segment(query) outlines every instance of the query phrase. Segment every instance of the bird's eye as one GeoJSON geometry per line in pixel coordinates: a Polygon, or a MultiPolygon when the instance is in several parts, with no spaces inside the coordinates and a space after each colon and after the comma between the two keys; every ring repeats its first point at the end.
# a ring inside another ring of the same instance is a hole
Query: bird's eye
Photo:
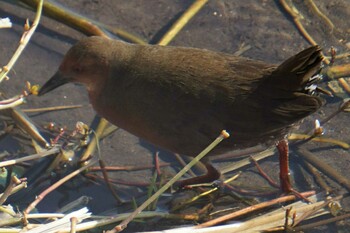
{"type": "Polygon", "coordinates": [[[80,73],[84,70],[83,69],[80,65],[77,65],[73,67],[73,71],[76,73],[80,73]]]}

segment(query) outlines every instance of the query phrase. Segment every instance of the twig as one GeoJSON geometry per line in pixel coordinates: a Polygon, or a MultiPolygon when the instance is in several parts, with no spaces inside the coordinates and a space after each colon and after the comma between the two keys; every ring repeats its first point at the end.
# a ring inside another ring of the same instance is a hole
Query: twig
{"type": "Polygon", "coordinates": [[[91,162],[88,164],[71,173],[58,181],[51,186],[45,190],[39,195],[37,196],[36,200],[31,203],[26,209],[23,213],[25,215],[29,214],[43,198],[51,192],[70,179],[74,177],[91,166],[97,162],[95,161],[96,162],[91,162]]]}
{"type": "Polygon", "coordinates": [[[306,160],[326,175],[337,182],[348,190],[350,191],[350,181],[340,174],[338,173],[339,172],[327,164],[321,161],[318,157],[313,155],[313,153],[312,153],[306,149],[298,149],[297,152],[300,157],[306,160]]]}
{"type": "Polygon", "coordinates": [[[350,64],[341,64],[343,65],[339,65],[328,67],[325,71],[326,76],[330,78],[330,79],[334,79],[347,76],[350,76],[350,64]]]}
{"type": "Polygon", "coordinates": [[[160,45],[168,45],[169,43],[178,33],[188,22],[207,2],[209,0],[196,0],[172,26],[167,32],[160,40],[157,44],[160,45]]]}
{"type": "Polygon", "coordinates": [[[84,152],[82,156],[81,157],[80,161],[84,161],[88,159],[94,152],[96,149],[97,143],[98,145],[98,140],[106,127],[109,125],[109,122],[103,118],[101,118],[96,130],[95,131],[94,136],[95,136],[90,142],[87,148],[84,152]]]}
{"type": "MultiPolygon", "coordinates": [[[[275,199],[265,202],[254,205],[235,212],[217,218],[206,222],[196,226],[196,228],[202,228],[211,226],[228,221],[239,216],[258,210],[277,204],[289,201],[295,200],[297,196],[293,195],[288,195],[290,196],[286,196],[275,199]]],[[[307,192],[301,193],[302,196],[307,197],[312,195],[316,193],[313,191],[309,191],[311,192],[307,192]]]]}
{"type": "Polygon", "coordinates": [[[59,152],[59,148],[57,147],[55,147],[49,150],[34,154],[20,158],[16,159],[9,160],[1,162],[0,163],[0,167],[3,167],[13,165],[24,162],[41,158],[58,153],[59,152]]]}
{"type": "Polygon", "coordinates": [[[42,224],[38,226],[31,230],[25,232],[31,233],[44,232],[61,232],[65,230],[66,228],[70,228],[68,232],[71,232],[72,227],[71,226],[71,220],[72,218],[76,218],[78,222],[80,222],[85,219],[87,219],[91,217],[91,213],[89,213],[87,208],[86,207],[68,214],[63,216],[63,218],[56,220],[52,222],[42,224]]]}
{"type": "MultiPolygon", "coordinates": [[[[182,208],[187,205],[201,198],[219,190],[218,186],[207,191],[203,192],[196,196],[195,196],[189,200],[182,203],[181,203],[175,207],[171,209],[171,212],[176,211],[181,208],[182,208]]],[[[233,176],[228,179],[227,179],[223,182],[225,185],[238,178],[241,174],[242,173],[239,173],[233,176]]],[[[194,187],[197,185],[194,185],[190,187],[194,187]]]]}
{"type": "Polygon", "coordinates": [[[342,199],[344,197],[341,195],[334,198],[328,198],[330,199],[323,201],[325,202],[321,204],[314,208],[309,211],[304,212],[302,215],[298,216],[298,219],[295,220],[293,224],[293,226],[295,226],[297,225],[306,219],[307,219],[323,208],[327,206],[329,206],[330,203],[338,201],[342,199]]]}
{"type": "MultiPolygon", "coordinates": [[[[343,148],[344,149],[349,149],[350,147],[350,145],[347,143],[343,141],[338,140],[330,138],[322,137],[314,137],[310,140],[317,142],[321,142],[334,144],[339,146],[343,148]]],[[[310,135],[304,134],[299,134],[293,133],[287,138],[290,140],[308,140],[310,137],[310,135]]]]}
{"type": "Polygon", "coordinates": [[[24,103],[25,103],[26,96],[22,95],[19,95],[12,98],[0,101],[0,110],[4,110],[10,108],[16,107],[24,103]]]}
{"type": "Polygon", "coordinates": [[[252,162],[253,162],[255,166],[258,170],[261,175],[262,175],[264,179],[265,178],[270,185],[276,188],[280,188],[280,187],[268,174],[264,171],[256,160],[251,156],[250,158],[252,162]]]}
{"type": "Polygon", "coordinates": [[[220,155],[215,155],[214,159],[213,157],[212,160],[213,161],[219,161],[226,160],[230,159],[247,157],[252,154],[255,154],[262,153],[267,150],[270,150],[265,146],[263,146],[259,144],[259,145],[252,147],[231,151],[227,153],[220,155]]]}
{"type": "Polygon", "coordinates": [[[274,148],[270,148],[257,154],[252,156],[250,158],[246,158],[234,163],[234,164],[227,165],[227,166],[220,169],[222,174],[225,174],[231,171],[233,171],[241,168],[248,165],[251,165],[251,158],[255,158],[253,159],[257,161],[258,161],[271,156],[274,155],[274,148]]]}
{"type": "Polygon", "coordinates": [[[320,124],[323,125],[333,118],[334,117],[341,112],[346,111],[350,106],[350,99],[346,99],[348,100],[344,100],[344,101],[337,110],[326,118],[321,121],[320,124]]]}
{"type": "Polygon", "coordinates": [[[119,232],[126,228],[129,222],[131,221],[150,204],[155,200],[172,185],[179,179],[195,164],[208,153],[217,145],[224,139],[229,137],[229,135],[226,131],[222,131],[220,135],[206,148],[199,154],[188,164],[180,171],[170,180],[160,189],[146,201],[139,207],[126,219],[118,225],[111,230],[106,232],[110,233],[119,232]]]}
{"type": "MultiPolygon", "coordinates": [[[[145,165],[143,166],[106,166],[105,169],[107,171],[133,171],[142,170],[154,168],[156,167],[153,165],[145,165]]],[[[101,168],[99,167],[91,167],[88,172],[101,171],[101,168]]],[[[171,164],[169,163],[163,163],[159,164],[159,167],[169,166],[171,164]]]]}
{"type": "Polygon", "coordinates": [[[25,48],[36,29],[39,23],[41,17],[43,2],[43,0],[40,0],[38,5],[37,6],[37,11],[32,26],[28,26],[28,20],[26,23],[25,30],[23,34],[18,47],[14,54],[8,63],[8,64],[3,67],[0,73],[0,83],[6,78],[8,73],[12,68],[25,48]],[[30,27],[26,31],[26,26],[30,27]]]}
{"type": "MultiPolygon", "coordinates": [[[[77,199],[69,203],[64,205],[64,206],[59,209],[56,210],[56,213],[64,213],[69,212],[75,209],[81,208],[83,206],[87,206],[92,199],[91,197],[86,196],[82,196],[77,199]]],[[[30,214],[26,217],[29,219],[30,214]]]]}
{"type": "MultiPolygon", "coordinates": [[[[89,36],[93,35],[100,36],[107,38],[110,36],[106,34],[104,30],[107,30],[128,41],[140,44],[145,44],[145,42],[137,37],[123,30],[114,28],[92,20],[87,18],[57,4],[51,1],[45,1],[43,6],[43,10],[44,14],[75,29],[89,36]]],[[[34,8],[38,3],[39,0],[19,0],[22,2],[34,8]]]]}
{"type": "Polygon", "coordinates": [[[288,14],[292,17],[295,24],[297,28],[309,43],[313,45],[317,45],[317,44],[314,40],[308,33],[302,24],[300,20],[301,20],[301,18],[300,14],[297,10],[293,5],[291,6],[284,0],[280,0],[280,3],[288,14]]]}
{"type": "MultiPolygon", "coordinates": [[[[100,221],[95,221],[97,220],[85,222],[78,224],[76,230],[78,231],[82,231],[108,225],[117,222],[121,221],[127,218],[130,214],[131,213],[126,213],[122,214],[119,214],[115,217],[111,218],[110,217],[102,216],[100,221]]],[[[199,219],[198,215],[192,214],[171,214],[164,212],[146,211],[141,213],[135,218],[141,218],[145,219],[152,218],[162,218],[180,220],[178,219],[185,220],[194,221],[198,221],[199,219]]],[[[66,228],[68,229],[64,229],[60,232],[69,232],[70,229],[66,228]]]]}
{"type": "MultiPolygon", "coordinates": [[[[265,196],[277,195],[275,194],[279,193],[279,189],[275,189],[270,191],[265,191],[272,186],[267,187],[261,186],[257,187],[255,186],[253,187],[255,190],[249,190],[247,186],[243,187],[241,186],[243,185],[235,186],[228,184],[224,185],[230,190],[231,190],[235,193],[237,193],[242,196],[265,196]]],[[[252,187],[250,187],[250,189],[252,189],[252,187]]]]}
{"type": "Polygon", "coordinates": [[[2,205],[11,194],[12,192],[13,194],[13,189],[17,186],[21,184],[21,183],[26,180],[21,179],[23,180],[17,178],[16,176],[12,176],[10,180],[10,182],[9,184],[3,193],[0,197],[0,205],[2,205]]]}
{"type": "MultiPolygon", "coordinates": [[[[149,186],[147,188],[147,199],[151,197],[152,195],[152,193],[154,193],[158,190],[157,185],[157,181],[158,175],[156,171],[155,172],[154,170],[153,175],[151,178],[149,186]]],[[[155,210],[156,205],[158,198],[156,198],[153,202],[148,205],[145,209],[149,211],[154,210],[155,210]]]]}
{"type": "MultiPolygon", "coordinates": [[[[16,185],[13,189],[12,187],[11,194],[11,195],[25,188],[27,188],[27,182],[22,182],[18,185],[16,185]]],[[[3,194],[0,194],[0,198],[2,195],[3,194]]]]}
{"type": "Polygon", "coordinates": [[[303,225],[296,227],[293,228],[293,231],[298,232],[302,232],[309,229],[314,229],[319,226],[321,226],[334,222],[350,218],[350,213],[346,214],[331,218],[327,219],[312,223],[303,225]]]}
{"type": "MultiPolygon", "coordinates": [[[[113,183],[118,184],[129,186],[144,187],[146,187],[150,185],[150,182],[132,182],[128,180],[126,181],[113,179],[109,178],[108,180],[113,183]]],[[[86,174],[86,177],[88,177],[92,179],[98,179],[104,181],[106,180],[101,176],[90,174],[86,174]]]]}
{"type": "MultiPolygon", "coordinates": [[[[311,45],[317,45],[317,43],[311,36],[307,31],[303,25],[302,26],[301,19],[302,18],[301,16],[297,9],[292,5],[293,6],[287,5],[289,4],[285,1],[287,0],[280,0],[280,3],[287,13],[292,17],[295,24],[295,25],[299,31],[304,37],[311,45]]],[[[327,64],[329,64],[330,63],[328,59],[326,58],[324,58],[324,62],[327,64]]]]}
{"type": "Polygon", "coordinates": [[[155,169],[156,171],[158,176],[161,176],[162,173],[160,169],[159,154],[158,150],[155,155],[155,163],[154,167],[155,165],[155,169]]]}
{"type": "Polygon", "coordinates": [[[311,140],[322,142],[326,142],[335,144],[340,146],[344,148],[345,149],[349,149],[349,144],[345,142],[338,140],[329,138],[319,137],[317,136],[322,135],[322,126],[325,124],[337,115],[342,112],[347,110],[346,109],[350,107],[350,102],[349,98],[348,100],[345,99],[343,103],[339,108],[324,119],[320,121],[316,120],[315,123],[315,128],[312,130],[307,131],[306,134],[296,134],[292,133],[289,137],[288,139],[293,140],[304,140],[297,142],[293,143],[294,146],[298,145],[299,146],[311,140]],[[312,135],[308,135],[311,134],[312,132],[312,135]]]}
{"type": "Polygon", "coordinates": [[[71,229],[70,233],[76,233],[76,228],[78,221],[77,217],[73,216],[75,217],[71,217],[70,219],[71,223],[71,229]]]}
{"type": "Polygon", "coordinates": [[[339,83],[348,94],[350,94],[350,86],[346,81],[344,78],[339,78],[338,81],[339,83]]]}
{"type": "MultiPolygon", "coordinates": [[[[106,183],[113,196],[118,202],[118,203],[122,203],[123,202],[119,196],[118,196],[111,183],[109,180],[109,177],[107,172],[105,168],[105,165],[104,160],[101,153],[99,145],[99,135],[94,131],[92,131],[95,137],[94,138],[96,141],[96,149],[97,149],[99,165],[100,165],[103,176],[106,183]]],[[[100,130],[102,130],[101,133],[102,133],[105,127],[100,130]]],[[[107,126],[106,124],[105,126],[107,126]]]]}
{"type": "Polygon", "coordinates": [[[84,106],[85,105],[72,105],[70,106],[58,106],[50,107],[38,108],[26,109],[22,109],[23,112],[28,113],[44,112],[51,111],[55,111],[71,109],[80,108],[84,106]]]}
{"type": "MultiPolygon", "coordinates": [[[[343,52],[345,53],[337,54],[336,53],[335,58],[336,60],[341,59],[345,59],[350,57],[350,52],[343,52]]],[[[329,59],[332,57],[326,56],[327,59],[329,59]]]]}
{"type": "Polygon", "coordinates": [[[331,21],[326,15],[322,13],[314,2],[313,0],[307,0],[307,2],[310,6],[310,7],[316,14],[317,15],[326,23],[331,30],[332,32],[334,28],[334,24],[331,21]]]}
{"type": "Polygon", "coordinates": [[[118,202],[119,203],[123,203],[122,199],[118,196],[111,183],[109,180],[109,177],[105,168],[105,164],[104,162],[101,158],[98,160],[100,165],[103,176],[106,183],[113,196],[118,202]]]}
{"type": "Polygon", "coordinates": [[[17,108],[11,108],[9,110],[13,119],[16,123],[21,128],[26,132],[36,141],[42,146],[45,148],[49,148],[49,144],[42,136],[37,128],[29,117],[19,109],[17,108]]]}
{"type": "Polygon", "coordinates": [[[100,140],[101,140],[115,132],[115,131],[119,129],[119,127],[115,126],[116,125],[109,124],[104,130],[100,136],[100,140]]]}
{"type": "Polygon", "coordinates": [[[288,207],[285,211],[285,218],[284,229],[288,229],[289,225],[289,222],[288,224],[290,216],[292,208],[291,206],[289,209],[288,207]]]}
{"type": "MultiPolygon", "coordinates": [[[[186,162],[185,161],[178,153],[174,153],[174,155],[177,160],[183,167],[186,166],[186,162]]],[[[191,168],[187,173],[191,175],[193,177],[197,176],[196,175],[192,170],[191,168]]],[[[197,164],[196,164],[197,166],[200,162],[197,164]]]]}
{"type": "Polygon", "coordinates": [[[326,194],[327,195],[331,193],[332,191],[332,190],[327,184],[323,178],[322,178],[320,173],[318,169],[317,169],[309,163],[306,161],[304,161],[306,167],[313,176],[316,182],[321,188],[325,190],[326,194]]]}

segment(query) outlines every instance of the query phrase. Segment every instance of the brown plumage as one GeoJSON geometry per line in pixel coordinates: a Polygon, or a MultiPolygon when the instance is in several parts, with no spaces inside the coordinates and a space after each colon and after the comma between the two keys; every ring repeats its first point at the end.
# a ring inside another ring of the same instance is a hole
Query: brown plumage
{"type": "MultiPolygon", "coordinates": [[[[273,144],[284,138],[292,125],[320,108],[323,102],[321,98],[311,95],[307,89],[312,83],[312,77],[320,71],[322,57],[319,46],[311,47],[290,58],[278,66],[259,61],[201,49],[178,47],[166,47],[151,45],[135,45],[99,37],[90,37],[79,42],[68,51],[57,73],[40,89],[39,96],[67,82],[76,82],[85,85],[89,94],[90,101],[97,113],[112,123],[154,144],[176,153],[195,156],[211,142],[224,129],[230,132],[232,136],[223,142],[208,155],[213,155],[235,149],[253,146],[259,143],[273,144]]],[[[215,173],[215,170],[206,159],[207,169],[215,173]]],[[[217,171],[213,178],[219,178],[217,171]]]]}

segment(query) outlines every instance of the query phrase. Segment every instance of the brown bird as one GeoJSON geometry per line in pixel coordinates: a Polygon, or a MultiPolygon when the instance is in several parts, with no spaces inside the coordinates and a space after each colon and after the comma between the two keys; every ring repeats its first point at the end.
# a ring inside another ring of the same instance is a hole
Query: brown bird
{"type": "MultiPolygon", "coordinates": [[[[288,143],[284,140],[292,125],[319,109],[323,103],[321,98],[313,95],[315,91],[314,83],[321,69],[322,55],[318,46],[311,47],[288,59],[279,66],[228,54],[193,48],[150,45],[138,45],[97,37],[90,37],[80,41],[67,52],[57,72],[39,91],[40,96],[68,82],[80,83],[86,86],[91,104],[98,114],[114,124],[141,138],[170,151],[185,155],[194,156],[212,142],[223,129],[229,131],[232,136],[224,141],[208,155],[214,155],[240,148],[247,148],[261,143],[271,145],[279,142],[278,147],[281,153],[288,154],[288,143]]],[[[209,182],[219,178],[220,174],[210,163],[208,158],[204,162],[208,170],[206,175],[182,181],[180,186],[202,182],[209,182]]],[[[282,190],[291,191],[288,173],[288,160],[285,156],[281,166],[282,190]]]]}

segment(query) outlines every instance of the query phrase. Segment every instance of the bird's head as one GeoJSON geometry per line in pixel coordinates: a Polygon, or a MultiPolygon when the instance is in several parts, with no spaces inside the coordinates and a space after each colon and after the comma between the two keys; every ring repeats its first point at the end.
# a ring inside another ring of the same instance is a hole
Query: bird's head
{"type": "Polygon", "coordinates": [[[108,72],[109,61],[108,57],[110,53],[108,47],[109,40],[101,37],[90,37],[80,41],[71,48],[64,57],[64,58],[58,70],[42,87],[39,91],[39,97],[64,84],[71,82],[84,84],[89,89],[93,87],[97,83],[102,81],[97,81],[97,79],[102,79],[108,76],[104,73],[108,72]]]}

